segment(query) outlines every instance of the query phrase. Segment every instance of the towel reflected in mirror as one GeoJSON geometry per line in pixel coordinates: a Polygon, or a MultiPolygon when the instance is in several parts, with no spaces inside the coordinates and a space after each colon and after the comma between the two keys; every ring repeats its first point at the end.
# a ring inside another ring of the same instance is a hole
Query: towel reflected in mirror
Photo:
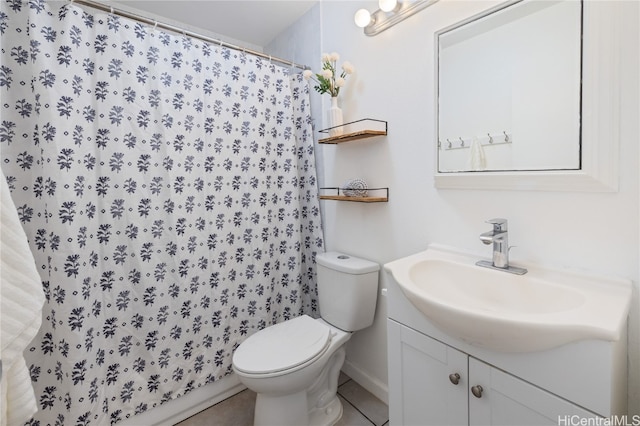
{"type": "Polygon", "coordinates": [[[469,166],[470,170],[475,171],[486,170],[486,159],[483,147],[477,137],[474,137],[470,149],[469,166]]]}

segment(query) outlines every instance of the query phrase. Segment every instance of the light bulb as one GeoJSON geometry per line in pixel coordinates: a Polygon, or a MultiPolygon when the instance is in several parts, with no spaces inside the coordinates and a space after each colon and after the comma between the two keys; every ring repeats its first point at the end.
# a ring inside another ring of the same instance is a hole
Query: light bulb
{"type": "Polygon", "coordinates": [[[385,12],[390,12],[392,11],[396,8],[397,4],[397,0],[379,0],[379,9],[385,12]]]}
{"type": "Polygon", "coordinates": [[[354,18],[355,24],[359,27],[363,28],[367,26],[371,23],[372,20],[371,15],[369,11],[365,9],[359,9],[355,14],[354,18]]]}

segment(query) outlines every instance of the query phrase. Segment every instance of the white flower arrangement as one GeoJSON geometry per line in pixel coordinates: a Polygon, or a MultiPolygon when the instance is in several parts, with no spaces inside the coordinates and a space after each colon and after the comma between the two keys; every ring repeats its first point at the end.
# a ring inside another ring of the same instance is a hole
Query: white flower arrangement
{"type": "Polygon", "coordinates": [[[331,97],[337,97],[341,88],[345,86],[347,74],[348,75],[352,74],[355,70],[352,64],[347,61],[343,62],[341,69],[343,70],[338,76],[337,71],[337,62],[340,58],[339,54],[334,52],[334,53],[322,55],[322,71],[314,75],[313,71],[308,69],[303,72],[303,76],[307,81],[312,79],[318,84],[313,87],[321,94],[329,93],[331,97]]]}

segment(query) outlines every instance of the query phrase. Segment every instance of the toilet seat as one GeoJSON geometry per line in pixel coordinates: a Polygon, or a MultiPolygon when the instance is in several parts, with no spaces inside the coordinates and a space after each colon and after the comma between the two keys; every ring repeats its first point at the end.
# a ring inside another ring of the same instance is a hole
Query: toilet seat
{"type": "Polygon", "coordinates": [[[239,372],[254,375],[274,375],[278,373],[294,371],[305,366],[319,357],[327,350],[330,345],[332,337],[331,329],[327,326],[306,315],[302,316],[268,327],[254,334],[245,340],[236,350],[233,357],[234,368],[239,372]]]}

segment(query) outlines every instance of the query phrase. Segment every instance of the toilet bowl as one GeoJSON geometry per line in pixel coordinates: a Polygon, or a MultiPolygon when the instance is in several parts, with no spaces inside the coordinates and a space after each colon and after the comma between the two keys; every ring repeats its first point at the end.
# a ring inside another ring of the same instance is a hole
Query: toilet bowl
{"type": "Polygon", "coordinates": [[[352,332],[368,327],[373,323],[376,304],[379,264],[335,252],[329,252],[317,255],[318,289],[319,305],[322,318],[316,319],[304,315],[270,326],[252,335],[239,345],[233,356],[233,369],[242,383],[257,393],[254,420],[254,425],[302,426],[307,425],[326,426],[335,424],[342,417],[342,405],[337,396],[338,377],[345,358],[345,344],[350,338],[352,332]]]}
{"type": "Polygon", "coordinates": [[[321,319],[315,319],[305,315],[267,328],[249,337],[235,352],[233,362],[235,371],[242,383],[257,393],[255,413],[255,425],[332,425],[342,416],[342,406],[336,395],[338,377],[345,358],[344,345],[352,334],[333,327],[321,319]]]}

